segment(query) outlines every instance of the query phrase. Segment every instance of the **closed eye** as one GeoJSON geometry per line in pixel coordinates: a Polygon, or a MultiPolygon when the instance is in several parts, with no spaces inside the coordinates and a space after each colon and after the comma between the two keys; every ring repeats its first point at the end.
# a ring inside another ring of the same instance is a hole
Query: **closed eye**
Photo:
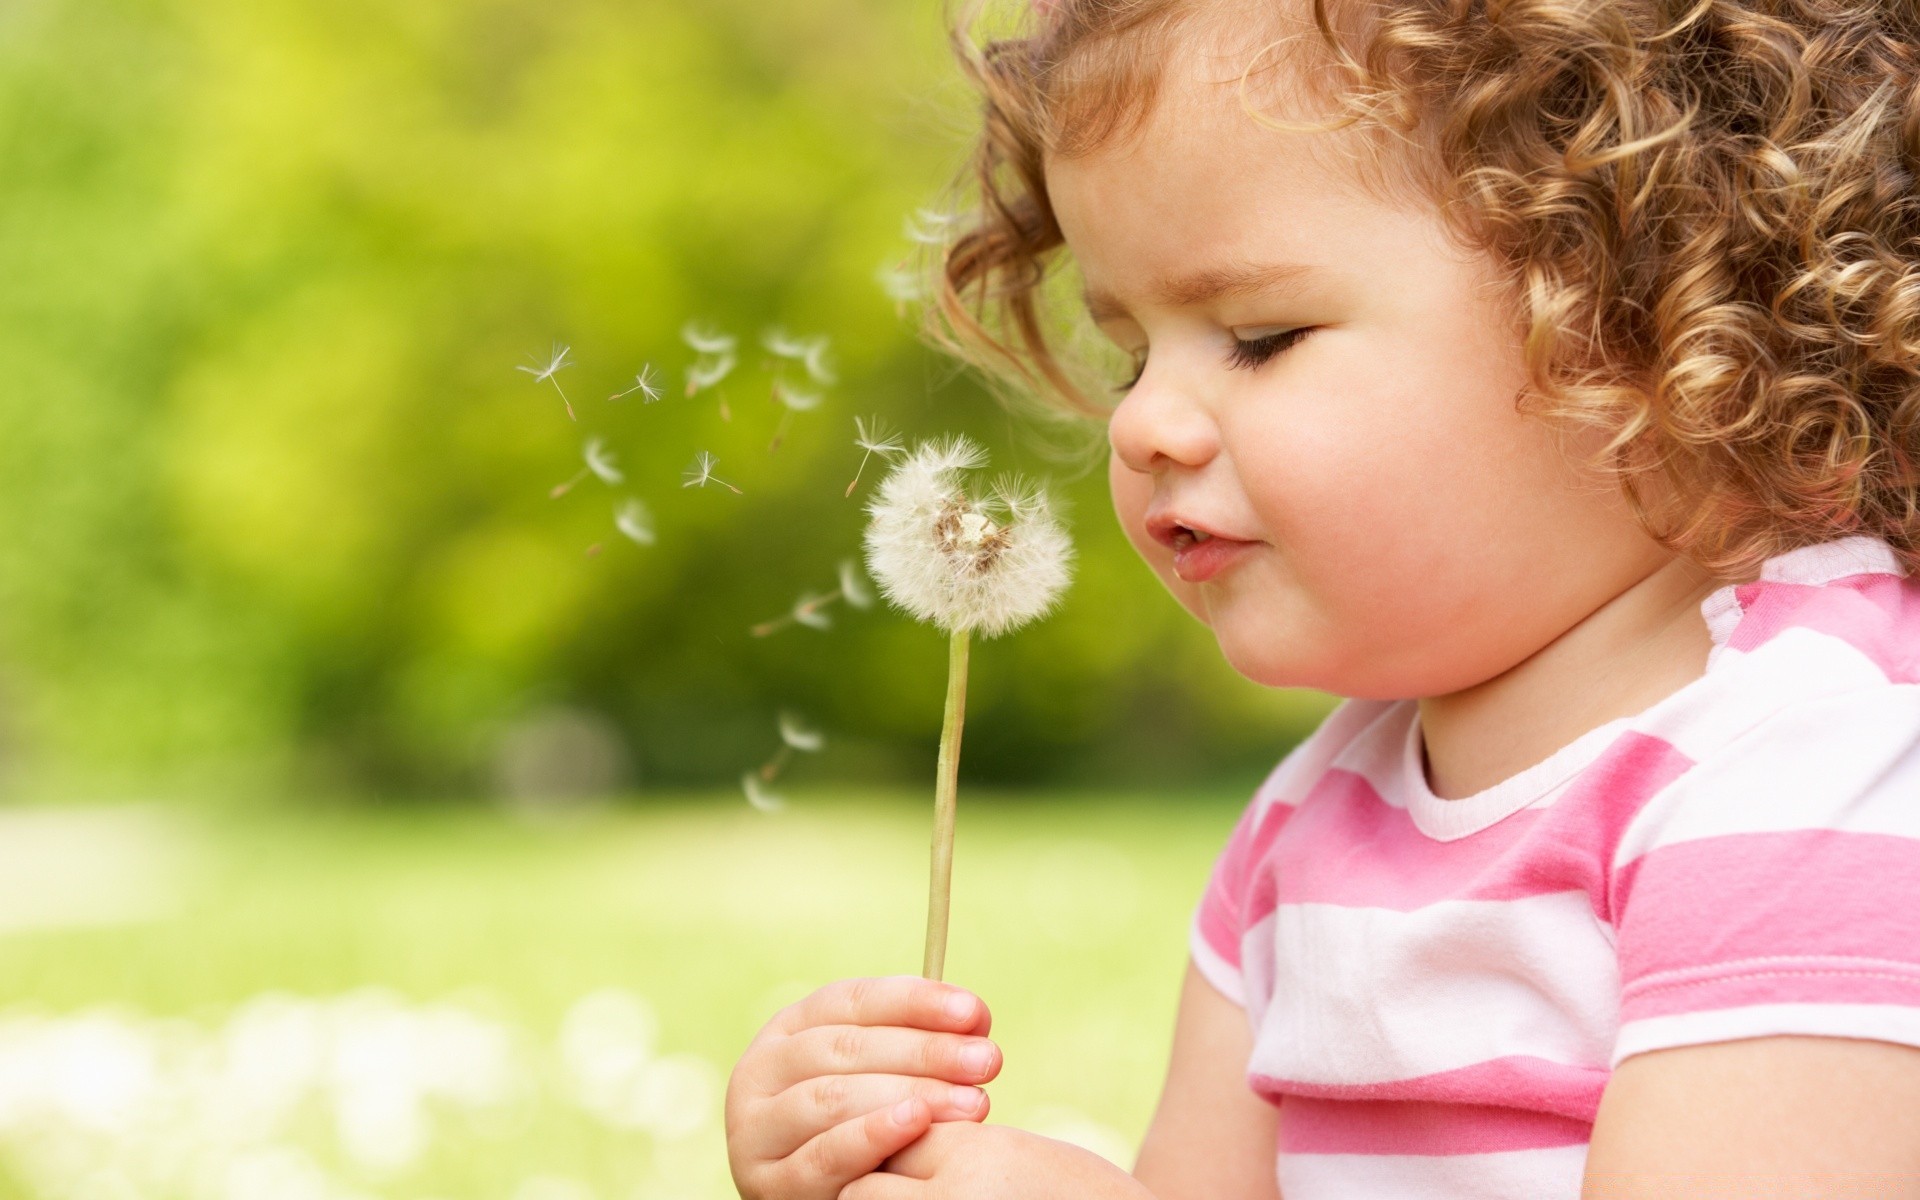
{"type": "Polygon", "coordinates": [[[1246,340],[1235,339],[1228,355],[1229,367],[1250,369],[1258,367],[1279,353],[1292,347],[1310,331],[1311,327],[1302,327],[1246,340]]]}

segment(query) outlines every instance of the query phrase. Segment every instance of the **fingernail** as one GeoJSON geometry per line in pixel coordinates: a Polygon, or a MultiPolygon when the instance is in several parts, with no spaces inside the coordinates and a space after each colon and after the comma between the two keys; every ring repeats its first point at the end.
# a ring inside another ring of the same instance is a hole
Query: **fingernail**
{"type": "Polygon", "coordinates": [[[950,1017],[956,1021],[965,1021],[974,1014],[975,1007],[973,998],[967,994],[956,992],[949,997],[945,1004],[945,1010],[950,1017]]]}
{"type": "Polygon", "coordinates": [[[955,1086],[950,1091],[950,1102],[958,1111],[969,1114],[978,1112],[985,1098],[982,1092],[975,1088],[955,1086]]]}
{"type": "Polygon", "coordinates": [[[974,1042],[961,1050],[959,1057],[963,1066],[973,1074],[983,1074],[992,1066],[993,1054],[991,1044],[984,1042],[974,1042]]]}
{"type": "Polygon", "coordinates": [[[902,1101],[895,1105],[890,1116],[896,1125],[905,1126],[912,1124],[915,1117],[915,1102],[912,1098],[902,1101]]]}

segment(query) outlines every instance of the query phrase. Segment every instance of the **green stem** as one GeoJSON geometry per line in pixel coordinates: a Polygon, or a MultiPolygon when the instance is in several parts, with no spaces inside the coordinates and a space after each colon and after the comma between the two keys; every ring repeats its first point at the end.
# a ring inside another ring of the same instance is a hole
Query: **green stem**
{"type": "Polygon", "coordinates": [[[941,980],[947,939],[953,840],[957,800],[957,773],[964,715],[970,631],[961,628],[950,634],[948,684],[939,753],[934,830],[932,843],[927,935],[923,976],[930,980],[941,980]]]}

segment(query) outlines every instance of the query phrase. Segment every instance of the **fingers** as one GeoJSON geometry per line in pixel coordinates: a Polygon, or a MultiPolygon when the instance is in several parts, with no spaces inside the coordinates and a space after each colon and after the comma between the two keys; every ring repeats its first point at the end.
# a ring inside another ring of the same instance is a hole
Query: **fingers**
{"type": "Polygon", "coordinates": [[[771,1187],[763,1190],[763,1195],[796,1198],[837,1197],[847,1185],[878,1168],[886,1159],[924,1133],[932,1122],[931,1110],[918,1099],[909,1099],[844,1122],[821,1133],[771,1168],[771,1187]]]}
{"type": "Polygon", "coordinates": [[[982,1084],[994,1078],[1003,1062],[998,1047],[988,1039],[902,1028],[840,1025],[807,1028],[787,1039],[775,1054],[769,1055],[758,1082],[766,1093],[776,1093],[804,1080],[820,1076],[877,1073],[925,1077],[957,1084],[982,1084]]]}
{"type": "Polygon", "coordinates": [[[774,1097],[755,1113],[752,1122],[752,1150],[756,1157],[769,1160],[787,1156],[820,1131],[838,1125],[854,1117],[891,1106],[908,1098],[917,1098],[932,1111],[934,1121],[983,1120],[990,1107],[988,1095],[977,1087],[949,1084],[938,1080],[885,1074],[822,1075],[801,1081],[774,1097]]]}
{"type": "Polygon", "coordinates": [[[809,1027],[828,1025],[900,1026],[985,1036],[991,1026],[991,1016],[984,1002],[962,988],[909,975],[845,979],[822,987],[775,1016],[771,1025],[789,1036],[809,1027]]]}
{"type": "Polygon", "coordinates": [[[891,1173],[875,1172],[854,1181],[841,1191],[835,1200],[920,1200],[927,1195],[925,1181],[891,1173]]]}

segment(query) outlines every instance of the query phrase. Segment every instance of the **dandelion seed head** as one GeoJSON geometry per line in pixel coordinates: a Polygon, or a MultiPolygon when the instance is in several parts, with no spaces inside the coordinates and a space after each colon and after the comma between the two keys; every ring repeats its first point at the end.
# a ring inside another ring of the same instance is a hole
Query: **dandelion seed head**
{"type": "Polygon", "coordinates": [[[1058,599],[1070,577],[1073,548],[1043,489],[1021,485],[1013,493],[1019,505],[1008,504],[1004,490],[980,500],[967,492],[962,475],[985,465],[985,451],[965,437],[951,437],[921,444],[884,479],[868,507],[871,518],[864,537],[868,569],[889,601],[912,615],[951,631],[966,629],[994,637],[1048,611],[1058,599]]]}
{"type": "Polygon", "coordinates": [[[742,790],[751,806],[762,812],[777,812],[787,807],[784,798],[763,785],[756,771],[749,770],[741,775],[742,790]]]}
{"type": "Polygon", "coordinates": [[[820,751],[824,744],[824,737],[819,731],[808,728],[794,714],[783,712],[777,717],[781,739],[787,745],[796,750],[809,753],[820,751]]]}
{"type": "Polygon", "coordinates": [[[871,607],[875,598],[860,574],[855,559],[845,559],[839,563],[839,581],[842,598],[849,604],[856,608],[867,609],[871,607]]]}
{"type": "Polygon", "coordinates": [[[628,498],[615,511],[615,525],[622,534],[639,545],[653,545],[656,539],[654,522],[651,512],[643,502],[636,498],[628,498]]]}
{"type": "Polygon", "coordinates": [[[696,322],[690,322],[682,328],[682,338],[697,354],[708,355],[730,356],[737,347],[737,338],[696,322]]]}
{"type": "Polygon", "coordinates": [[[617,485],[624,482],[624,474],[618,469],[613,455],[606,447],[603,439],[597,435],[587,439],[583,451],[583,460],[590,471],[608,485],[617,485]]]}

